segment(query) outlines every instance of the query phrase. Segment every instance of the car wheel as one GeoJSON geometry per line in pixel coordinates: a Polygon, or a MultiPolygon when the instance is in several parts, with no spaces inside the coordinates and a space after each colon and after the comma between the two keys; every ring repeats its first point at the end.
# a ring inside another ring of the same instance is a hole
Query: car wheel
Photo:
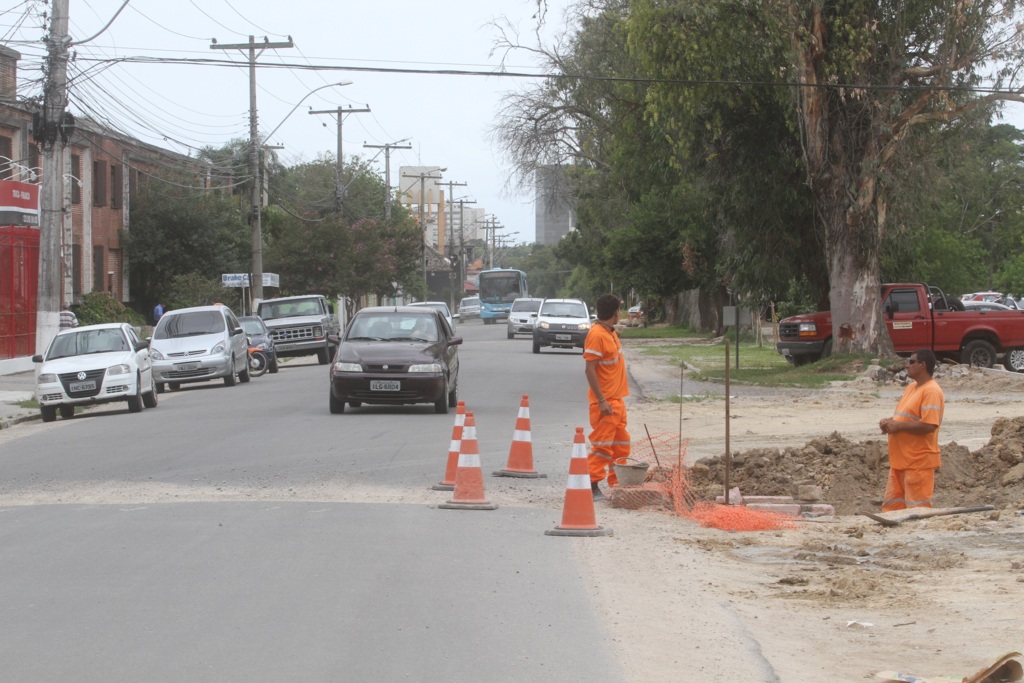
{"type": "Polygon", "coordinates": [[[146,408],[155,408],[158,404],[158,390],[159,384],[154,381],[151,384],[151,390],[143,395],[143,403],[146,408]]]}
{"type": "Polygon", "coordinates": [[[250,381],[251,377],[248,361],[248,357],[246,357],[246,362],[242,362],[242,369],[239,373],[239,381],[242,383],[247,383],[250,381]]]}
{"type": "Polygon", "coordinates": [[[833,339],[828,339],[824,344],[822,351],[821,358],[827,358],[832,355],[833,339]]]}
{"type": "Polygon", "coordinates": [[[512,331],[508,331],[507,334],[507,338],[510,339],[514,339],[515,337],[515,333],[512,331]]]}
{"type": "Polygon", "coordinates": [[[980,339],[976,339],[967,344],[961,354],[961,363],[984,368],[991,368],[994,364],[996,360],[996,352],[993,346],[989,342],[980,339]]]}
{"type": "Polygon", "coordinates": [[[444,392],[441,399],[435,402],[434,403],[434,412],[438,414],[446,414],[449,412],[448,401],[448,382],[446,381],[444,392]]]}
{"type": "Polygon", "coordinates": [[[66,419],[72,419],[75,415],[75,407],[72,405],[59,405],[59,411],[61,418],[66,419]]]}
{"type": "Polygon", "coordinates": [[[335,397],[333,390],[329,386],[329,410],[331,414],[340,414],[344,413],[345,407],[345,402],[342,400],[335,397]]]}
{"type": "Polygon", "coordinates": [[[232,357],[231,361],[231,365],[229,369],[229,373],[224,377],[224,385],[230,387],[235,386],[236,382],[236,376],[234,364],[234,360],[232,357]]]}
{"type": "Polygon", "coordinates": [[[540,353],[540,347],[541,349],[540,343],[536,340],[534,340],[533,343],[532,351],[535,355],[540,353]]]}
{"type": "Polygon", "coordinates": [[[324,348],[317,351],[318,360],[320,365],[326,365],[330,363],[329,346],[325,346],[324,348]]]}
{"type": "Polygon", "coordinates": [[[166,390],[166,386],[165,384],[161,382],[157,382],[155,386],[156,386],[156,392],[158,393],[162,393],[166,390]]]}
{"type": "Polygon", "coordinates": [[[1024,348],[1013,348],[1006,351],[1003,362],[1006,369],[1013,372],[1024,372],[1024,348]]]}
{"type": "Polygon", "coordinates": [[[41,417],[43,422],[52,422],[56,420],[57,414],[57,408],[54,406],[40,406],[40,411],[41,417]]]}
{"type": "Polygon", "coordinates": [[[137,377],[137,390],[135,395],[129,396],[127,400],[129,412],[134,413],[138,413],[142,411],[144,406],[142,396],[141,377],[137,377]]]}
{"type": "Polygon", "coordinates": [[[451,408],[457,407],[458,403],[458,383],[457,380],[455,385],[449,392],[447,397],[448,405],[451,408]]]}
{"type": "Polygon", "coordinates": [[[278,372],[279,368],[277,358],[275,357],[269,366],[269,373],[274,374],[278,372]]]}

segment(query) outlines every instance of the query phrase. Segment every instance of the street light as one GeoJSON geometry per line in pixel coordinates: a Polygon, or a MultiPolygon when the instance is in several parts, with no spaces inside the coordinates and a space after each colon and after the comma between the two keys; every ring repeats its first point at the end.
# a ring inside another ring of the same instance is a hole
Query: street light
{"type": "MultiPolygon", "coordinates": [[[[250,129],[250,175],[252,183],[250,216],[251,222],[252,275],[250,281],[253,311],[257,302],[263,299],[263,273],[262,250],[261,210],[262,198],[260,178],[259,150],[260,142],[255,122],[250,129]]],[[[328,84],[315,88],[302,97],[281,121],[266,137],[269,140],[302,103],[315,92],[328,88],[350,85],[352,80],[328,84]]]]}

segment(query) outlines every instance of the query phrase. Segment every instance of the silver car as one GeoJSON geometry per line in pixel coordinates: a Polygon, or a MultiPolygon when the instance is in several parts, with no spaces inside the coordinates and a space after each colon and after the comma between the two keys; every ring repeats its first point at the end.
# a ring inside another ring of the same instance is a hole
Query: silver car
{"type": "Polygon", "coordinates": [[[153,333],[150,343],[150,356],[158,392],[163,392],[165,385],[177,390],[181,384],[223,378],[225,386],[235,386],[236,378],[244,383],[249,381],[248,343],[245,331],[230,308],[222,305],[213,305],[168,311],[162,316],[153,333]]]}
{"type": "Polygon", "coordinates": [[[460,319],[465,320],[473,317],[480,318],[480,300],[478,296],[469,296],[463,298],[460,302],[458,308],[460,319]]]}
{"type": "Polygon", "coordinates": [[[514,339],[516,334],[532,334],[534,324],[543,299],[539,298],[519,298],[514,300],[511,306],[507,323],[507,339],[514,339]]]}

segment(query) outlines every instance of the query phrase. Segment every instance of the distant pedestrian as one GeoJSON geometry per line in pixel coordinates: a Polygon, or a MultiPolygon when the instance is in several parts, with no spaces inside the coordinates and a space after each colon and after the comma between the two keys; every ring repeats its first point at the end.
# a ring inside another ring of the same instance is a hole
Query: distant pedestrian
{"type": "Polygon", "coordinates": [[[165,311],[164,305],[159,301],[153,309],[153,321],[154,325],[158,323],[165,311]]]}
{"type": "Polygon", "coordinates": [[[59,330],[71,329],[79,326],[79,322],[75,313],[71,309],[69,304],[65,303],[59,314],[59,330]]]}

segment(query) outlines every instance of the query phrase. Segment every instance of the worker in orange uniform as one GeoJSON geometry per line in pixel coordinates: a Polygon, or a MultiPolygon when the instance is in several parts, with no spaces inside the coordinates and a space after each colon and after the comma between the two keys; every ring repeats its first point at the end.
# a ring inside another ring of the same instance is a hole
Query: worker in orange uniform
{"type": "Polygon", "coordinates": [[[615,326],[619,319],[622,302],[616,295],[608,293],[600,296],[596,302],[597,321],[591,328],[585,340],[583,356],[586,363],[585,373],[588,384],[589,414],[592,430],[589,436],[591,447],[588,459],[593,499],[604,500],[598,483],[607,477],[609,486],[617,485],[617,478],[611,466],[616,460],[630,456],[630,436],[627,430],[627,415],[624,399],[628,394],[626,366],[621,344],[615,326]]]}
{"type": "Polygon", "coordinates": [[[906,388],[892,417],[880,420],[880,430],[887,435],[890,468],[882,507],[882,511],[899,510],[918,507],[931,507],[935,470],[941,465],[938,436],[944,410],[944,393],[932,376],[936,365],[936,355],[929,349],[920,349],[908,359],[907,374],[913,381],[906,388]]]}

